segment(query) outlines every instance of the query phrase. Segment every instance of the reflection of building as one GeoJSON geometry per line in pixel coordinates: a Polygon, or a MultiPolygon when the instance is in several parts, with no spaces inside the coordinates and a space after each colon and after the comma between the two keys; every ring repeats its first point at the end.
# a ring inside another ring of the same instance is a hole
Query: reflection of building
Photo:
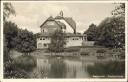
{"type": "Polygon", "coordinates": [[[49,35],[55,31],[55,30],[59,29],[66,33],[66,38],[67,42],[66,47],[75,46],[81,46],[83,41],[87,39],[83,38],[87,36],[85,35],[83,35],[79,33],[76,33],[76,24],[74,20],[70,17],[65,17],[63,16],[63,12],[61,11],[59,15],[54,18],[51,16],[40,26],[41,30],[41,34],[39,38],[37,38],[37,48],[48,48],[48,46],[50,42],[50,36],[52,35],[49,35]]]}

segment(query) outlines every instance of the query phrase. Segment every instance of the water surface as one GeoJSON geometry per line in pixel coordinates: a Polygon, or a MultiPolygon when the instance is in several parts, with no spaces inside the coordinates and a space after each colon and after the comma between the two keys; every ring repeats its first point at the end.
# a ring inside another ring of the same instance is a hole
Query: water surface
{"type": "MultiPolygon", "coordinates": [[[[104,63],[105,64],[101,65],[98,63],[94,61],[92,61],[96,59],[92,57],[83,56],[77,57],[55,57],[46,56],[37,58],[36,62],[37,60],[37,67],[33,70],[36,71],[37,75],[35,75],[36,77],[41,78],[84,78],[82,79],[88,78],[92,78],[94,72],[94,74],[104,75],[108,75],[109,74],[105,73],[110,71],[111,75],[112,74],[111,70],[112,71],[118,68],[118,64],[116,62],[116,65],[112,65],[112,69],[107,68],[110,70],[108,71],[107,72],[106,67],[109,67],[109,65],[104,63]],[[99,72],[96,71],[99,70],[99,72]]],[[[123,69],[122,69],[120,70],[125,70],[123,69]]],[[[117,72],[116,74],[118,75],[118,74],[117,72]]],[[[120,74],[121,74],[123,73],[118,73],[120,74]]],[[[121,65],[120,63],[119,65],[121,65]]]]}

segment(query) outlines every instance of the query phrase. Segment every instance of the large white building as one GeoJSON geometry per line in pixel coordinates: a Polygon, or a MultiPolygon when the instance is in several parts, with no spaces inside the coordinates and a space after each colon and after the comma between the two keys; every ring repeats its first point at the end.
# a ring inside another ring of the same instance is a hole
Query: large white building
{"type": "Polygon", "coordinates": [[[51,16],[40,26],[41,30],[41,34],[39,38],[37,38],[37,48],[40,49],[44,48],[48,48],[48,46],[51,41],[50,34],[54,32],[56,31],[54,30],[60,29],[64,32],[66,33],[66,41],[67,39],[66,47],[77,46],[82,46],[82,42],[84,41],[84,43],[87,39],[87,36],[86,35],[82,35],[82,34],[76,32],[76,24],[74,20],[70,17],[65,17],[63,16],[63,12],[61,11],[59,15],[54,18],[51,16]]]}

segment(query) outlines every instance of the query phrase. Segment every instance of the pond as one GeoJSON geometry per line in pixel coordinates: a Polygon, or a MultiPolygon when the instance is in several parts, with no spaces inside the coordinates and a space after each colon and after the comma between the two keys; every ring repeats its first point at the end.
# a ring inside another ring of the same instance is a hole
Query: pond
{"type": "MultiPolygon", "coordinates": [[[[98,74],[96,75],[103,76],[103,74],[106,78],[106,75],[109,75],[105,73],[109,71],[103,70],[101,69],[105,69],[107,68],[103,68],[106,66],[103,66],[98,63],[97,62],[88,60],[88,58],[84,56],[78,57],[50,57],[48,56],[44,57],[38,58],[36,60],[37,62],[37,66],[33,71],[35,75],[33,77],[35,76],[37,78],[84,78],[82,79],[87,78],[91,78],[94,76],[92,75],[98,74]],[[98,64],[98,68],[97,66],[98,64]]],[[[122,73],[113,73],[113,74],[111,73],[110,75],[116,75],[121,76],[125,73],[123,72],[124,73],[120,72],[122,73]]],[[[110,72],[116,69],[115,68],[117,68],[118,64],[116,64],[113,68],[109,69],[110,72]]],[[[123,68],[118,69],[120,70],[114,71],[116,72],[121,70],[121,71],[126,69],[123,68]]],[[[102,64],[107,66],[106,67],[109,67],[108,63],[107,63],[102,64]]],[[[120,64],[118,65],[122,65],[124,64],[120,64]]]]}

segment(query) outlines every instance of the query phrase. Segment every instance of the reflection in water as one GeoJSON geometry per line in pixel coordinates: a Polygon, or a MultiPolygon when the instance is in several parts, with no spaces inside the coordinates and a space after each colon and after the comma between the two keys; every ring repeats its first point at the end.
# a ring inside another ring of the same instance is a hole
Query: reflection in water
{"type": "Polygon", "coordinates": [[[88,69],[88,73],[91,75],[93,75],[98,76],[96,75],[100,76],[104,76],[106,77],[113,76],[119,76],[124,77],[125,75],[125,62],[123,61],[108,61],[110,62],[105,62],[95,63],[94,66],[89,66],[87,67],[88,69]]]}
{"type": "Polygon", "coordinates": [[[65,60],[66,65],[67,69],[67,76],[65,77],[70,78],[83,78],[88,77],[88,75],[87,71],[83,70],[87,67],[84,67],[87,65],[83,63],[85,62],[73,60],[65,60]]]}
{"type": "Polygon", "coordinates": [[[51,61],[49,63],[51,64],[51,68],[49,72],[48,77],[53,78],[64,78],[66,74],[66,66],[63,60],[55,58],[48,61],[51,61]]]}
{"type": "Polygon", "coordinates": [[[34,76],[38,76],[38,78],[90,78],[94,75],[122,75],[125,73],[121,71],[126,69],[124,69],[124,64],[122,64],[122,62],[111,62],[105,63],[104,61],[102,65],[102,63],[97,63],[99,62],[95,63],[94,61],[87,61],[83,60],[80,58],[71,58],[67,57],[69,58],[63,57],[52,57],[48,58],[47,57],[43,58],[37,58],[37,65],[36,72],[39,72],[34,76]]]}
{"type": "Polygon", "coordinates": [[[93,63],[84,62],[79,60],[72,60],[74,59],[61,58],[55,57],[53,58],[37,59],[37,68],[40,74],[40,77],[45,78],[43,77],[54,78],[82,78],[89,77],[88,73],[89,72],[85,71],[85,68],[86,70],[88,65],[93,65],[93,63]]]}

